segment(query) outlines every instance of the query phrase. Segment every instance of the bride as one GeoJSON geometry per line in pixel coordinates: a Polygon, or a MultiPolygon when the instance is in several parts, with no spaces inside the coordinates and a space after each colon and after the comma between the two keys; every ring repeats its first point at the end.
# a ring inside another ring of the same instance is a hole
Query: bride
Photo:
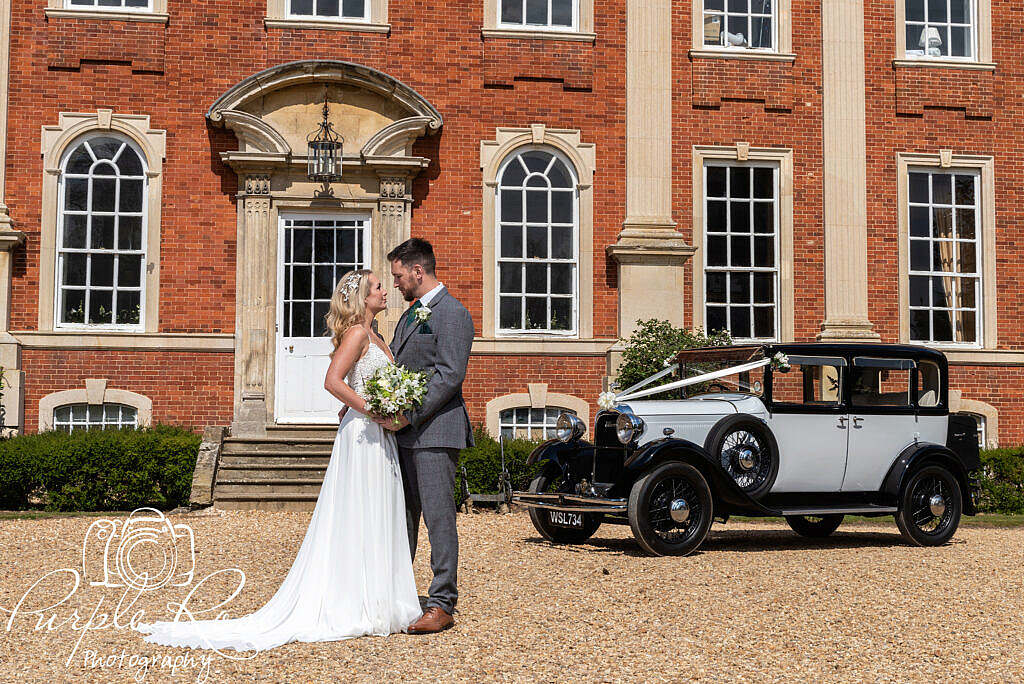
{"type": "Polygon", "coordinates": [[[255,612],[237,619],[145,623],[135,626],[147,642],[174,646],[261,651],[294,641],[326,641],[403,632],[421,613],[409,552],[404,495],[394,434],[373,421],[366,408],[363,383],[380,367],[394,362],[389,350],[370,325],[386,305],[386,293],[377,277],[370,270],[356,270],[343,277],[334,289],[327,318],[335,347],[323,386],[349,407],[339,425],[324,481],[299,552],[281,586],[270,600],[255,612]]]}

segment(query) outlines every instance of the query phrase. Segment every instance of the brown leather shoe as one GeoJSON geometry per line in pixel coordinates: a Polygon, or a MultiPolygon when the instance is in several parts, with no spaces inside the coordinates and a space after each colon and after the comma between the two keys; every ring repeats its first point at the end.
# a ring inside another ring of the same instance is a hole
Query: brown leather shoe
{"type": "Polygon", "coordinates": [[[408,634],[427,634],[440,632],[454,626],[454,621],[452,615],[448,613],[441,608],[436,606],[432,606],[427,608],[425,612],[421,617],[408,627],[408,634]]]}

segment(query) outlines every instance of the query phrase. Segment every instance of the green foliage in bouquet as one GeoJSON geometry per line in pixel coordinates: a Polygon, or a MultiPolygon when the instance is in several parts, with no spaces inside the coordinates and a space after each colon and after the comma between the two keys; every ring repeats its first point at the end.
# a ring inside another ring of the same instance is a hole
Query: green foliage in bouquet
{"type": "MultiPolygon", "coordinates": [[[[474,429],[475,446],[461,450],[456,476],[456,499],[461,501],[462,481],[462,467],[466,468],[470,492],[474,494],[489,494],[498,493],[498,483],[501,470],[501,455],[499,443],[481,425],[474,429]]],[[[527,439],[505,439],[505,463],[510,475],[513,490],[526,490],[530,482],[539,472],[541,465],[528,466],[527,461],[530,454],[541,442],[527,439]]]]}
{"type": "Polygon", "coordinates": [[[980,477],[981,493],[979,509],[984,512],[1011,514],[1024,513],[1024,447],[1013,447],[981,451],[982,473],[980,477]]]}
{"type": "Polygon", "coordinates": [[[51,511],[101,511],[130,510],[143,506],[166,510],[188,503],[201,436],[179,427],[158,425],[151,428],[135,429],[131,428],[52,431],[0,440],[0,508],[7,510],[41,508],[51,511]]]}
{"type": "Polygon", "coordinates": [[[379,367],[365,384],[367,408],[374,413],[389,416],[395,416],[423,403],[430,373],[413,371],[401,365],[390,364],[379,367]]]}
{"type": "MultiPolygon", "coordinates": [[[[727,346],[733,343],[731,337],[726,329],[708,334],[702,329],[690,329],[678,328],[664,320],[650,319],[638,322],[636,329],[627,341],[623,354],[623,362],[618,371],[618,375],[615,381],[619,392],[664,369],[665,361],[675,356],[677,352],[684,349],[717,346],[727,346]]],[[[686,389],[678,389],[658,395],[658,399],[681,398],[686,389]]],[[[674,381],[679,378],[671,374],[649,386],[654,387],[674,381]]]]}

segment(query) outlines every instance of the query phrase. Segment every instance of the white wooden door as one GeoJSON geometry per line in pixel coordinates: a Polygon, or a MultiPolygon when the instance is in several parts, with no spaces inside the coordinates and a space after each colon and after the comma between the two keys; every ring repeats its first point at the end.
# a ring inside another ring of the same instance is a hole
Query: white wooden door
{"type": "Polygon", "coordinates": [[[278,423],[336,423],[343,403],[324,389],[324,378],[330,362],[329,354],[333,348],[325,320],[335,283],[348,271],[370,264],[370,217],[365,214],[282,214],[279,221],[278,250],[278,278],[275,419],[278,423]]]}

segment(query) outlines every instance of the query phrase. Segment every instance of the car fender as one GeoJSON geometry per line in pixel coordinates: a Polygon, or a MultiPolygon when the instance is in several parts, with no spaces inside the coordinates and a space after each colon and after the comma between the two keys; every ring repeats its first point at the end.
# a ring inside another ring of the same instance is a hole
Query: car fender
{"type": "Polygon", "coordinates": [[[563,455],[569,452],[577,452],[581,449],[590,449],[594,446],[585,440],[579,439],[567,443],[553,438],[541,443],[532,451],[527,459],[528,466],[547,461],[551,462],[564,472],[567,470],[563,455]]]}
{"type": "Polygon", "coordinates": [[[894,502],[898,501],[906,476],[917,466],[925,462],[935,462],[948,467],[957,479],[961,488],[964,514],[973,515],[977,512],[969,489],[970,485],[968,473],[961,460],[952,450],[945,446],[933,443],[917,442],[905,448],[890,468],[882,484],[880,491],[884,496],[894,502]]]}
{"type": "Polygon", "coordinates": [[[723,502],[730,507],[750,510],[765,514],[773,514],[777,512],[765,507],[747,495],[710,455],[703,447],[687,440],[675,438],[667,438],[648,443],[635,451],[625,463],[625,471],[635,480],[644,472],[668,462],[686,462],[699,469],[707,480],[717,501],[723,502]]]}

